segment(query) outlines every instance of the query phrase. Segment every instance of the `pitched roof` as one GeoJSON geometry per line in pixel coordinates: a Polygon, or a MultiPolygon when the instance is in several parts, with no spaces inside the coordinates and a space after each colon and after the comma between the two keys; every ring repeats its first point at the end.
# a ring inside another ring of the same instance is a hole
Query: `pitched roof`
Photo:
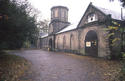
{"type": "Polygon", "coordinates": [[[48,33],[40,33],[39,36],[39,38],[43,38],[48,36],[48,33]]]}
{"type": "Polygon", "coordinates": [[[84,14],[79,23],[78,22],[75,24],[70,25],[68,26],[62,30],[56,33],[57,34],[61,33],[72,30],[77,28],[77,25],[78,27],[80,23],[84,16],[86,12],[90,5],[91,6],[92,6],[100,11],[104,14],[107,15],[111,15],[111,18],[114,19],[119,20],[123,20],[121,18],[121,14],[118,12],[107,9],[96,6],[91,3],[90,3],[84,14]]]}
{"type": "Polygon", "coordinates": [[[96,6],[95,7],[106,15],[109,15],[110,14],[112,19],[121,20],[121,13],[111,10],[103,8],[96,6]]]}
{"type": "Polygon", "coordinates": [[[61,33],[72,30],[77,28],[78,23],[74,23],[76,24],[72,24],[68,26],[62,30],[56,33],[57,34],[61,33]]]}

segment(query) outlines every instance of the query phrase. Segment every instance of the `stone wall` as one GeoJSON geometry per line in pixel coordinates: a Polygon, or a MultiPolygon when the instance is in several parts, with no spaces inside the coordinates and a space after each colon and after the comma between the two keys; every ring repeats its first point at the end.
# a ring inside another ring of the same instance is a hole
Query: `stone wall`
{"type": "Polygon", "coordinates": [[[79,29],[80,37],[80,53],[84,54],[85,56],[85,37],[88,31],[89,32],[91,30],[95,31],[97,33],[98,41],[98,57],[106,57],[110,55],[109,44],[107,37],[108,32],[107,32],[104,30],[105,26],[106,25],[99,25],[95,26],[92,26],[84,28],[83,30],[79,29]]]}
{"type": "MultiPolygon", "coordinates": [[[[54,50],[58,51],[71,52],[77,54],[87,55],[87,51],[85,54],[85,47],[86,49],[85,43],[86,35],[88,35],[88,32],[93,31],[94,31],[94,34],[97,35],[95,40],[99,43],[98,44],[94,46],[98,49],[97,50],[95,54],[96,54],[98,50],[98,57],[108,57],[112,54],[110,53],[114,54],[119,52],[121,46],[119,45],[121,42],[122,41],[118,41],[117,46],[113,47],[112,50],[113,51],[109,51],[111,50],[109,42],[109,37],[108,39],[109,32],[104,29],[111,25],[113,19],[111,18],[111,14],[107,14],[107,15],[101,11],[100,11],[98,7],[97,8],[91,4],[90,4],[87,9],[80,21],[76,29],[61,33],[56,34],[56,33],[64,28],[65,28],[65,26],[69,24],[68,22],[64,22],[56,21],[56,20],[50,23],[50,32],[48,37],[45,37],[41,39],[41,43],[42,42],[40,46],[42,48],[52,48],[54,50]],[[52,47],[50,44],[50,40],[52,40],[52,47]],[[92,15],[92,19],[91,17],[92,15]]],[[[116,34],[116,37],[120,37],[120,33],[118,31],[116,34]]],[[[93,40],[89,41],[92,45],[93,40]]],[[[92,38],[90,35],[89,36],[92,38]]]]}
{"type": "Polygon", "coordinates": [[[55,44],[56,47],[55,48],[59,50],[70,51],[70,52],[77,51],[79,46],[78,45],[79,41],[78,40],[78,31],[77,30],[73,30],[71,31],[59,34],[56,35],[55,44]]]}
{"type": "Polygon", "coordinates": [[[44,49],[45,47],[45,49],[49,47],[49,43],[48,45],[49,41],[48,43],[48,37],[43,37],[45,38],[40,38],[40,48],[44,49]]]}
{"type": "Polygon", "coordinates": [[[62,33],[56,35],[55,42],[55,46],[56,50],[61,50],[71,52],[80,54],[85,55],[86,55],[85,52],[85,37],[88,31],[89,32],[91,30],[95,31],[97,33],[98,39],[98,57],[106,57],[110,55],[109,44],[107,37],[108,32],[107,32],[103,29],[107,26],[103,25],[98,25],[94,26],[91,26],[83,28],[79,28],[78,30],[74,30],[62,33]]]}
{"type": "Polygon", "coordinates": [[[82,27],[83,26],[86,24],[88,24],[88,19],[87,19],[89,14],[93,13],[97,16],[95,18],[100,22],[102,22],[106,20],[109,16],[107,16],[103,13],[99,11],[101,10],[97,10],[99,9],[92,7],[94,6],[89,6],[87,10],[81,19],[81,20],[78,27],[82,27]]]}

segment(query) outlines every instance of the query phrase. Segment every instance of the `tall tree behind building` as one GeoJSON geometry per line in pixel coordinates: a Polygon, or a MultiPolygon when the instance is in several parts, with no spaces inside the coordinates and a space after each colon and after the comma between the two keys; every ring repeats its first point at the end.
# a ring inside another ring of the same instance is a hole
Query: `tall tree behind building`
{"type": "Polygon", "coordinates": [[[49,25],[49,20],[42,20],[44,21],[39,21],[38,24],[39,31],[43,33],[48,33],[49,25]]]}

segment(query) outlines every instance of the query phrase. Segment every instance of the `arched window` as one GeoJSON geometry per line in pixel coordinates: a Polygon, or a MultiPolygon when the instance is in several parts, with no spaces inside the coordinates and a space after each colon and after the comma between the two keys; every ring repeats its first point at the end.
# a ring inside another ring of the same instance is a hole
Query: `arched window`
{"type": "Polygon", "coordinates": [[[49,47],[52,48],[53,47],[52,44],[53,46],[52,42],[53,43],[51,38],[50,40],[49,38],[49,47]]]}
{"type": "Polygon", "coordinates": [[[71,33],[70,38],[70,49],[72,46],[72,37],[73,35],[71,33]]]}
{"type": "Polygon", "coordinates": [[[90,22],[97,21],[97,18],[95,14],[94,13],[90,13],[88,16],[88,24],[90,22]]]}
{"type": "Polygon", "coordinates": [[[59,48],[59,36],[57,39],[57,48],[59,48]]]}
{"type": "Polygon", "coordinates": [[[74,44],[73,46],[74,42],[74,37],[72,33],[70,36],[70,49],[73,49],[74,44]]]}
{"type": "Polygon", "coordinates": [[[65,49],[66,41],[65,35],[63,38],[63,49],[65,49]]]}

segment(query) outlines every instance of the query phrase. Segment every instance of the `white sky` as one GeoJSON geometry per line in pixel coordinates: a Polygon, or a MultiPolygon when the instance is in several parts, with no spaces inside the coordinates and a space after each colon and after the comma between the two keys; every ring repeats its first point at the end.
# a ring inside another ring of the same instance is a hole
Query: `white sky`
{"type": "Polygon", "coordinates": [[[120,12],[121,8],[120,3],[119,4],[118,0],[114,0],[114,2],[109,2],[109,0],[28,0],[31,4],[31,5],[37,9],[41,12],[40,15],[42,15],[41,21],[43,19],[49,19],[50,21],[50,17],[51,11],[50,12],[51,7],[55,6],[59,6],[59,5],[68,7],[69,9],[68,16],[69,14],[69,22],[74,23],[79,22],[84,13],[90,2],[93,2],[94,5],[104,8],[120,12]]]}

